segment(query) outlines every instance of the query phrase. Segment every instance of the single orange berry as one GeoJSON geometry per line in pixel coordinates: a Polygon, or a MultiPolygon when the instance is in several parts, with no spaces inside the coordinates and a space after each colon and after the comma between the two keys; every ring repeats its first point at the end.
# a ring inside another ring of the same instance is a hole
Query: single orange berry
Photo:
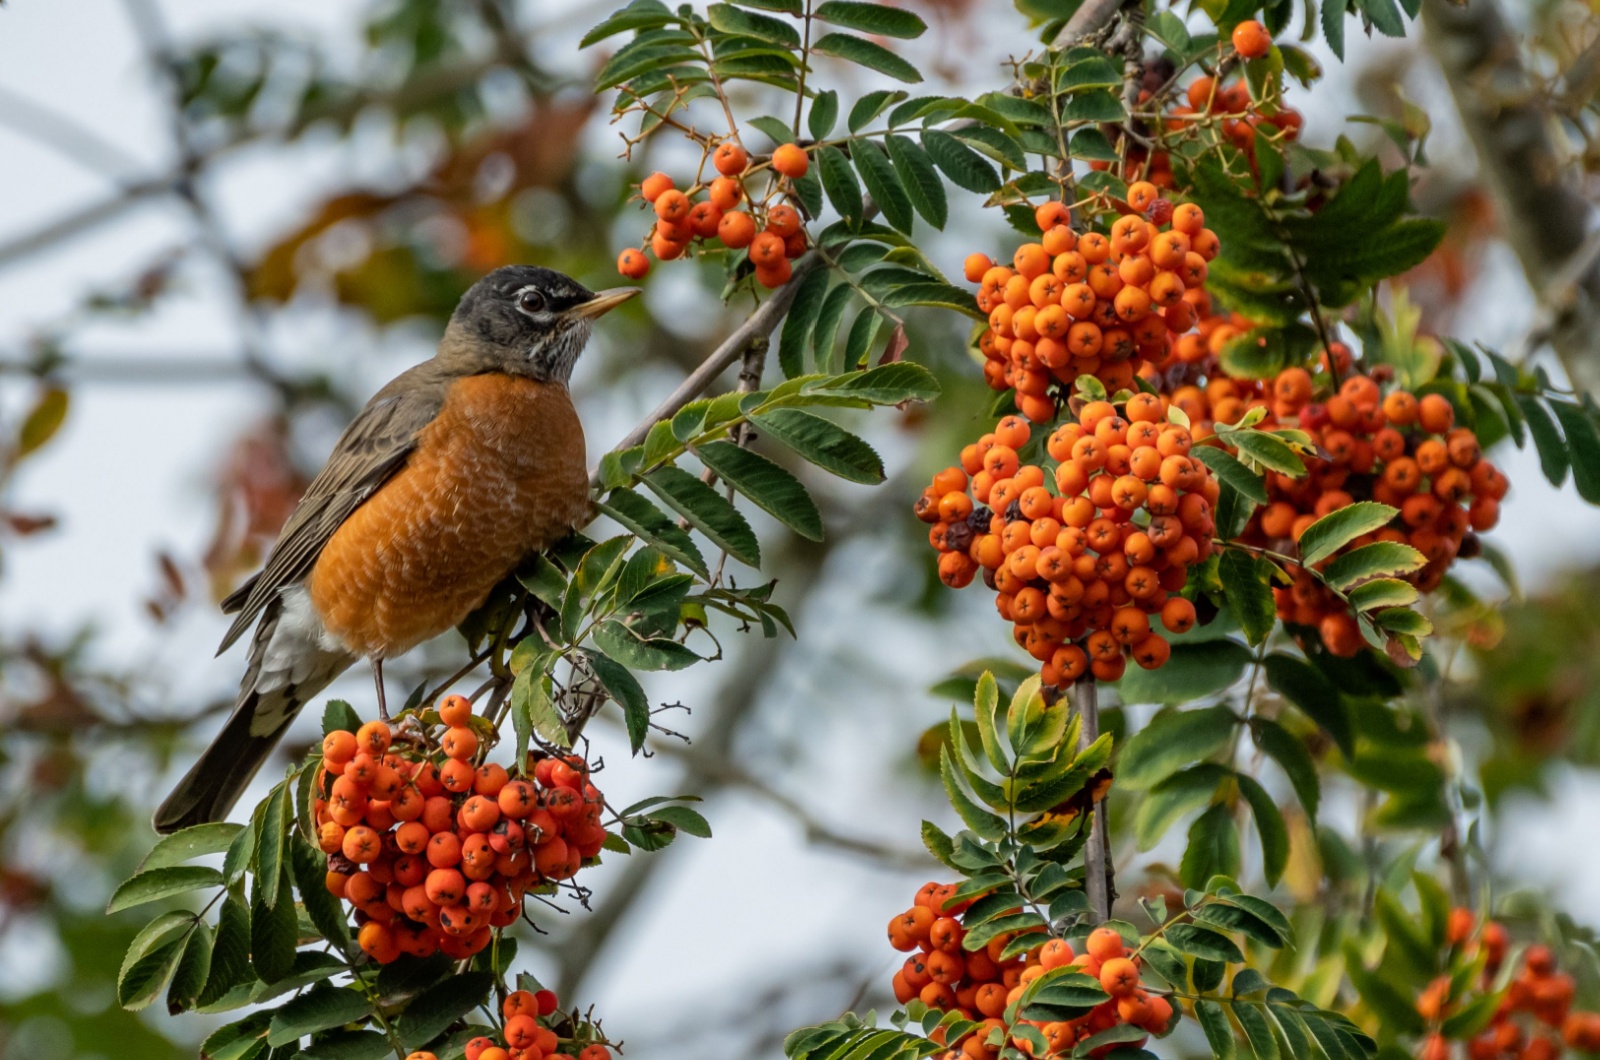
{"type": "Polygon", "coordinates": [[[773,267],[777,262],[785,259],[784,242],[781,236],[771,231],[764,231],[752,239],[749,251],[750,260],[758,267],[764,266],[773,267]]]}
{"type": "Polygon", "coordinates": [[[668,238],[657,231],[651,238],[651,249],[658,259],[665,261],[672,260],[682,256],[687,247],[688,243],[668,238]]]}
{"type": "Polygon", "coordinates": [[[743,197],[743,190],[738,180],[727,177],[719,177],[712,181],[708,189],[708,198],[710,202],[723,212],[733,209],[743,197]]]}
{"type": "Polygon", "coordinates": [[[1046,232],[1058,225],[1071,225],[1071,214],[1069,208],[1062,202],[1052,200],[1044,203],[1035,209],[1035,220],[1041,232],[1046,232]]]}
{"type": "Polygon", "coordinates": [[[773,168],[779,173],[792,179],[799,179],[805,175],[809,167],[809,159],[804,149],[793,143],[782,145],[775,149],[771,159],[773,168]]]}
{"type": "Polygon", "coordinates": [[[1419,405],[1419,421],[1424,430],[1434,434],[1445,434],[1454,424],[1454,410],[1449,400],[1441,394],[1433,393],[1421,397],[1419,405]]]}
{"type": "Polygon", "coordinates": [[[686,194],[676,189],[671,189],[662,192],[654,201],[654,208],[658,218],[664,221],[675,222],[685,219],[691,208],[691,203],[686,194]]]}
{"type": "Polygon", "coordinates": [[[357,743],[355,735],[345,730],[335,730],[326,735],[323,741],[324,764],[332,771],[338,771],[357,754],[357,743]]]}
{"type": "Polygon", "coordinates": [[[798,212],[793,207],[786,205],[773,206],[767,213],[766,230],[786,239],[800,232],[802,220],[798,212]]]}
{"type": "Polygon", "coordinates": [[[448,758],[459,760],[464,760],[472,757],[477,752],[478,740],[476,733],[469,727],[461,726],[450,728],[441,741],[441,747],[448,758]]]}
{"type": "Polygon", "coordinates": [[[1138,968],[1133,961],[1123,957],[1115,957],[1102,963],[1100,978],[1101,986],[1113,997],[1119,998],[1131,996],[1139,987],[1140,981],[1138,968]]]}
{"type": "Polygon", "coordinates": [[[748,154],[743,147],[732,141],[725,141],[717,147],[712,157],[713,164],[719,173],[726,177],[731,177],[744,171],[748,163],[748,154]]]}
{"type": "Polygon", "coordinates": [[[648,259],[639,249],[629,248],[620,253],[617,262],[617,269],[619,274],[632,279],[641,279],[647,275],[650,267],[648,259]]]}
{"type": "Polygon", "coordinates": [[[448,727],[456,727],[468,724],[471,716],[472,704],[464,695],[452,694],[440,699],[437,706],[441,722],[448,727]]]}
{"type": "Polygon", "coordinates": [[[391,740],[391,732],[388,724],[380,720],[373,720],[362,725],[355,736],[358,750],[377,757],[382,755],[388,750],[391,740]]]}
{"type": "Polygon", "coordinates": [[[1128,186],[1127,193],[1127,202],[1135,210],[1140,213],[1146,212],[1160,196],[1159,189],[1153,184],[1147,181],[1136,181],[1128,186]]]}
{"type": "Polygon", "coordinates": [[[792,278],[792,267],[788,258],[784,257],[774,263],[766,265],[758,265],[755,270],[755,277],[758,283],[768,289],[775,289],[782,286],[792,278]]]}
{"type": "Polygon", "coordinates": [[[742,249],[749,246],[757,234],[755,223],[749,212],[733,210],[724,214],[718,226],[717,234],[722,243],[730,249],[742,249]]]}
{"type": "Polygon", "coordinates": [[[1241,22],[1234,29],[1231,37],[1233,45],[1240,57],[1247,60],[1258,59],[1268,54],[1272,46],[1272,39],[1260,22],[1252,19],[1241,22]]]}
{"type": "Polygon", "coordinates": [[[715,236],[723,211],[710,201],[702,201],[694,204],[687,217],[687,222],[694,235],[703,238],[709,238],[715,236]]]}
{"type": "Polygon", "coordinates": [[[1103,962],[1124,956],[1125,950],[1124,943],[1121,934],[1113,928],[1101,927],[1092,931],[1086,939],[1085,950],[1088,955],[1103,962]]]}
{"type": "Polygon", "coordinates": [[[657,172],[642,180],[640,187],[642,196],[646,202],[654,203],[662,193],[673,188],[674,183],[671,177],[661,172],[657,172]]]}

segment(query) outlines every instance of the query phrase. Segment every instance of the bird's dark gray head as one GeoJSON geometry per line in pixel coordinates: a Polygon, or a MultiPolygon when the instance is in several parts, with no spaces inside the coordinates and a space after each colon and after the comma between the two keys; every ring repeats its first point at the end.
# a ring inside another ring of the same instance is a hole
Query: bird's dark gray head
{"type": "Polygon", "coordinates": [[[516,265],[499,268],[474,284],[461,298],[440,345],[440,358],[465,371],[497,371],[565,384],[589,337],[593,320],[639,292],[637,288],[618,288],[595,293],[564,274],[538,266],[516,265]]]}

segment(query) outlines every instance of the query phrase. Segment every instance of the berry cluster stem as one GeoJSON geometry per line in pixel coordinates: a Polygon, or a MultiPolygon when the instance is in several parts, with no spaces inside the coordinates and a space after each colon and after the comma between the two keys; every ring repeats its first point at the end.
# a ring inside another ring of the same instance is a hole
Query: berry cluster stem
{"type": "MultiPolygon", "coordinates": [[[[1102,801],[1096,800],[1092,805],[1091,830],[1085,849],[1085,886],[1095,924],[1111,919],[1113,870],[1108,853],[1108,835],[1102,801]]],[[[1082,752],[1099,737],[1098,701],[1096,680],[1091,674],[1087,674],[1074,685],[1076,703],[1081,721],[1078,748],[1082,752]]]]}

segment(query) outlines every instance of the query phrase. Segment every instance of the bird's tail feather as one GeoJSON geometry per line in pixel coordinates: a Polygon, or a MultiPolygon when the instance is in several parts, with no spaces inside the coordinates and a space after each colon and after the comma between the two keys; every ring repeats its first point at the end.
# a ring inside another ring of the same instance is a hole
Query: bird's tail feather
{"type": "Polygon", "coordinates": [[[356,660],[354,656],[328,644],[321,625],[310,608],[303,589],[294,588],[268,606],[253,638],[248,666],[234,710],[216,737],[155,813],[153,824],[158,833],[171,833],[190,826],[224,819],[271,753],[303,705],[321,691],[356,660]]]}
{"type": "MultiPolygon", "coordinates": [[[[253,690],[245,694],[223,728],[157,810],[153,822],[156,832],[168,834],[190,826],[224,819],[279,742],[283,728],[264,736],[253,735],[250,731],[259,696],[253,690]]],[[[298,710],[299,704],[295,702],[291,710],[298,710]]]]}

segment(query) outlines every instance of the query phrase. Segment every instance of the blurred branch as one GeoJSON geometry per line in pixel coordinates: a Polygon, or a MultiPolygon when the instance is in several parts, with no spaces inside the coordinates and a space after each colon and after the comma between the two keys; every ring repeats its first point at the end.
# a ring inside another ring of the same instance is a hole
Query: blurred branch
{"type": "Polygon", "coordinates": [[[1424,0],[1423,11],[1424,41],[1445,75],[1478,158],[1483,179],[1498,207],[1503,234],[1517,255],[1548,320],[1547,337],[1576,388],[1600,392],[1600,260],[1583,250],[1592,219],[1592,207],[1570,180],[1551,140],[1547,102],[1531,83],[1514,36],[1493,0],[1476,0],[1460,6],[1441,0],[1424,0]]]}
{"type": "Polygon", "coordinates": [[[24,234],[0,243],[0,268],[13,264],[38,252],[118,218],[132,208],[150,199],[171,193],[179,181],[174,175],[131,183],[114,195],[65,215],[24,234]]]}
{"type": "MultiPolygon", "coordinates": [[[[0,267],[11,265],[39,251],[118,218],[147,199],[173,193],[184,194],[184,186],[206,166],[237,149],[267,139],[292,139],[322,121],[347,125],[369,108],[410,111],[459,92],[501,66],[514,66],[532,76],[526,48],[560,19],[527,32],[497,34],[495,47],[485,55],[427,70],[394,87],[363,87],[308,103],[288,122],[278,125],[244,129],[215,147],[205,151],[186,149],[179,172],[129,183],[120,192],[0,244],[0,267]]],[[[155,44],[157,60],[164,72],[170,70],[173,57],[159,12],[149,0],[127,0],[133,22],[148,50],[155,44]]],[[[11,105],[9,94],[1,98],[0,114],[11,105]]],[[[562,86],[554,82],[541,86],[548,92],[562,86]]],[[[18,125],[15,113],[0,118],[18,125]]],[[[174,117],[182,124],[181,100],[174,117]]]]}
{"type": "Polygon", "coordinates": [[[650,742],[651,752],[689,763],[695,772],[720,787],[738,787],[758,796],[784,812],[801,826],[808,842],[837,849],[893,869],[921,870],[931,868],[933,863],[926,851],[888,847],[879,842],[843,833],[820,821],[798,800],[768,784],[738,764],[729,756],[714,757],[701,753],[702,747],[687,747],[659,740],[650,742]]]}
{"type": "Polygon", "coordinates": [[[163,385],[235,382],[253,379],[255,374],[230,353],[211,356],[162,356],[158,355],[101,353],[90,357],[62,356],[44,358],[0,357],[0,376],[42,376],[80,383],[140,384],[163,385]]]}
{"type": "Polygon", "coordinates": [[[146,168],[142,162],[68,115],[0,86],[0,124],[51,148],[90,170],[120,180],[146,168]]]}

